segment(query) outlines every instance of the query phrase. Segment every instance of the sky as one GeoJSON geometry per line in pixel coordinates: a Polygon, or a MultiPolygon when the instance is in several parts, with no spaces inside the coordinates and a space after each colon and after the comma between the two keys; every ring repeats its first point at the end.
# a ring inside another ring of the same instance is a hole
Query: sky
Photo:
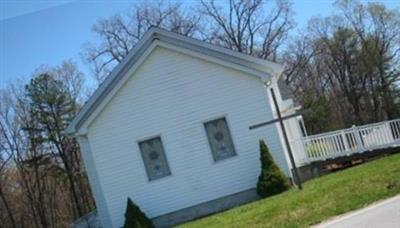
{"type": "MultiPolygon", "coordinates": [[[[127,12],[134,2],[125,0],[43,0],[0,0],[0,89],[8,82],[17,78],[28,78],[34,70],[42,65],[57,66],[64,60],[72,59],[89,80],[92,73],[89,66],[84,62],[80,54],[85,43],[90,42],[95,42],[97,38],[91,31],[92,25],[100,19],[107,18],[115,14],[127,12]]],[[[328,16],[333,10],[332,6],[333,0],[293,0],[294,19],[300,29],[306,25],[308,20],[314,16],[328,16]]],[[[400,7],[400,0],[381,0],[388,8],[400,7]]],[[[196,4],[195,0],[187,0],[186,4],[196,4]]]]}

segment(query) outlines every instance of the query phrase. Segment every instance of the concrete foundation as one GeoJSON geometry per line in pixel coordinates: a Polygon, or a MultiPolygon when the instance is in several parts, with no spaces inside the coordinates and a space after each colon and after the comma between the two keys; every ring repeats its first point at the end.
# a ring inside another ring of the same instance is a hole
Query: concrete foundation
{"type": "Polygon", "coordinates": [[[251,189],[245,191],[234,194],[203,203],[160,216],[152,219],[155,226],[158,227],[170,227],[182,223],[214,213],[229,209],[236,206],[240,205],[259,199],[255,189],[251,189]]]}

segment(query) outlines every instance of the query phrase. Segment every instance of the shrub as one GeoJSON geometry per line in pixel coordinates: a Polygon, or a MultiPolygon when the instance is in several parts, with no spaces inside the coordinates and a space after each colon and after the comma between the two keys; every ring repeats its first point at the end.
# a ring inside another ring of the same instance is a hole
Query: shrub
{"type": "Polygon", "coordinates": [[[284,175],[276,164],[275,164],[267,146],[263,140],[260,140],[260,151],[261,157],[260,155],[261,165],[261,173],[258,180],[257,187],[257,193],[262,197],[266,197],[280,193],[290,188],[289,182],[288,178],[284,175]]]}
{"type": "Polygon", "coordinates": [[[141,211],[139,207],[134,204],[130,198],[128,198],[126,211],[125,214],[125,222],[123,227],[126,228],[153,228],[154,226],[149,218],[141,211]]]}

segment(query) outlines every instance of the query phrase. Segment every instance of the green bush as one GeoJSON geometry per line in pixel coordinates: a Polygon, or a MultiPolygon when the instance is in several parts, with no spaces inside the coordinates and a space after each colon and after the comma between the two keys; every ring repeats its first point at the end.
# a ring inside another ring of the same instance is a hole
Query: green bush
{"type": "Polygon", "coordinates": [[[134,204],[130,198],[128,198],[126,211],[125,214],[125,222],[123,227],[126,228],[153,228],[154,226],[149,218],[141,211],[139,207],[134,204]]]}
{"type": "Polygon", "coordinates": [[[257,187],[257,193],[262,197],[266,197],[280,193],[290,188],[289,180],[281,171],[277,165],[275,164],[267,146],[263,140],[260,140],[260,151],[261,157],[260,155],[261,165],[261,173],[258,180],[257,187]]]}

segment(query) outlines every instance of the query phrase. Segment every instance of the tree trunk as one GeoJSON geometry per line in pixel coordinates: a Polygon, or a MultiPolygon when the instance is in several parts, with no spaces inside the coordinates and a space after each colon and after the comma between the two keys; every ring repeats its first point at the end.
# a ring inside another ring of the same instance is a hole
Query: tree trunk
{"type": "Polygon", "coordinates": [[[8,202],[4,194],[2,187],[0,185],[0,198],[1,198],[6,209],[7,214],[10,220],[11,224],[12,227],[16,228],[16,223],[12,212],[10,207],[9,206],[8,202]]]}

